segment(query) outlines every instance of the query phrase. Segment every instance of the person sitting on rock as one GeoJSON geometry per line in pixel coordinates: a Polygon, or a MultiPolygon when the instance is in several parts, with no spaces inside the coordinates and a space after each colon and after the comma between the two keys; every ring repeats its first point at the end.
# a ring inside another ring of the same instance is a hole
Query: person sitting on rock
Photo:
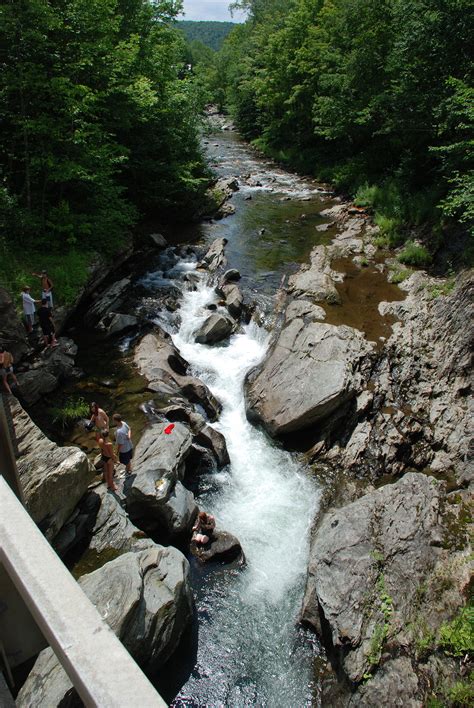
{"type": "Polygon", "coordinates": [[[205,512],[199,512],[195,525],[193,527],[193,533],[192,540],[198,544],[207,544],[212,537],[216,524],[214,516],[205,512]]]}
{"type": "Polygon", "coordinates": [[[94,428],[96,429],[97,437],[99,437],[101,432],[109,429],[109,418],[105,411],[99,407],[95,401],[90,404],[90,414],[91,412],[90,422],[88,428],[92,430],[94,428]]]}
{"type": "Polygon", "coordinates": [[[113,478],[114,474],[114,464],[116,461],[112,443],[109,438],[109,430],[103,430],[98,438],[98,444],[101,451],[101,461],[103,465],[103,472],[104,480],[107,485],[107,489],[111,491],[117,491],[117,487],[115,486],[113,478]]]}

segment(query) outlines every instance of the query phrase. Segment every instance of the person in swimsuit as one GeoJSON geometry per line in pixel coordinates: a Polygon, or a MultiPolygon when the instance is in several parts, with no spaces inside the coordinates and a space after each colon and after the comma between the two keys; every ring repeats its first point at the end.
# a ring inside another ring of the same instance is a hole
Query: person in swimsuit
{"type": "Polygon", "coordinates": [[[113,491],[117,491],[117,487],[115,486],[113,478],[114,472],[114,464],[116,461],[112,443],[109,438],[109,430],[103,430],[98,439],[98,444],[101,451],[101,460],[103,464],[103,469],[104,481],[106,482],[108,490],[113,491]]]}
{"type": "Polygon", "coordinates": [[[6,351],[4,347],[0,347],[0,377],[2,381],[3,386],[8,394],[11,396],[12,392],[8,382],[8,377],[10,376],[15,384],[15,385],[19,385],[13,369],[13,362],[14,360],[12,355],[10,352],[6,351]]]}
{"type": "Polygon", "coordinates": [[[99,437],[102,431],[109,429],[109,418],[105,411],[99,407],[95,401],[90,404],[90,411],[91,415],[90,420],[90,425],[94,427],[96,430],[97,437],[99,437]]]}
{"type": "Polygon", "coordinates": [[[205,512],[199,512],[195,525],[193,527],[193,533],[192,540],[199,544],[207,544],[212,537],[216,524],[214,516],[205,512]]]}
{"type": "Polygon", "coordinates": [[[32,273],[33,276],[40,278],[41,282],[42,292],[41,299],[46,299],[48,308],[52,309],[53,305],[52,291],[53,287],[53,283],[49,276],[48,277],[47,271],[43,270],[40,274],[36,273],[32,273]]]}

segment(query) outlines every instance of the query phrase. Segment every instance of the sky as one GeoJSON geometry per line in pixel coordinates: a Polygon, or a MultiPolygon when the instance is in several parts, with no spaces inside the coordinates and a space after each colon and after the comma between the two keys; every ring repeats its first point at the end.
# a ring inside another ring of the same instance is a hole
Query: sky
{"type": "Polygon", "coordinates": [[[178,19],[197,20],[235,21],[234,22],[243,21],[244,17],[243,13],[234,12],[234,16],[232,18],[228,9],[232,0],[184,0],[183,4],[185,14],[178,19]]]}

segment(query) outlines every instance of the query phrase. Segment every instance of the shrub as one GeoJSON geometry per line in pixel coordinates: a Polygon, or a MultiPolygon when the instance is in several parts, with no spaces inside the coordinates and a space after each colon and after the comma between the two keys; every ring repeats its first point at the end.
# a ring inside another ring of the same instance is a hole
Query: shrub
{"type": "Polygon", "coordinates": [[[441,627],[439,637],[439,645],[447,653],[454,656],[462,656],[468,653],[474,652],[474,634],[473,630],[474,624],[474,605],[470,604],[462,609],[458,615],[450,623],[444,623],[441,627]]]}
{"type": "Polygon", "coordinates": [[[399,254],[398,259],[402,264],[422,267],[430,264],[432,260],[431,256],[425,247],[410,240],[406,245],[402,252],[399,254]]]}
{"type": "Polygon", "coordinates": [[[370,186],[366,183],[359,187],[355,195],[354,200],[354,204],[359,207],[371,208],[374,207],[378,191],[378,188],[375,186],[370,186]]]}
{"type": "Polygon", "coordinates": [[[79,398],[69,398],[62,407],[55,407],[50,410],[54,423],[60,423],[63,429],[64,429],[72,425],[76,421],[85,417],[89,417],[89,404],[81,397],[79,398]]]}

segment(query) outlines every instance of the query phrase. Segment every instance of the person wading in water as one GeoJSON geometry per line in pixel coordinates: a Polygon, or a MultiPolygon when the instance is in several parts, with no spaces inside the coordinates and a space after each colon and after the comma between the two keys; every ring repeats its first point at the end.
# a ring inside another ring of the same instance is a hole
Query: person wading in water
{"type": "Polygon", "coordinates": [[[114,471],[114,464],[116,461],[112,443],[109,438],[109,430],[103,430],[98,438],[98,442],[101,452],[101,459],[103,466],[103,474],[108,490],[113,491],[118,491],[113,479],[114,471]]]}

